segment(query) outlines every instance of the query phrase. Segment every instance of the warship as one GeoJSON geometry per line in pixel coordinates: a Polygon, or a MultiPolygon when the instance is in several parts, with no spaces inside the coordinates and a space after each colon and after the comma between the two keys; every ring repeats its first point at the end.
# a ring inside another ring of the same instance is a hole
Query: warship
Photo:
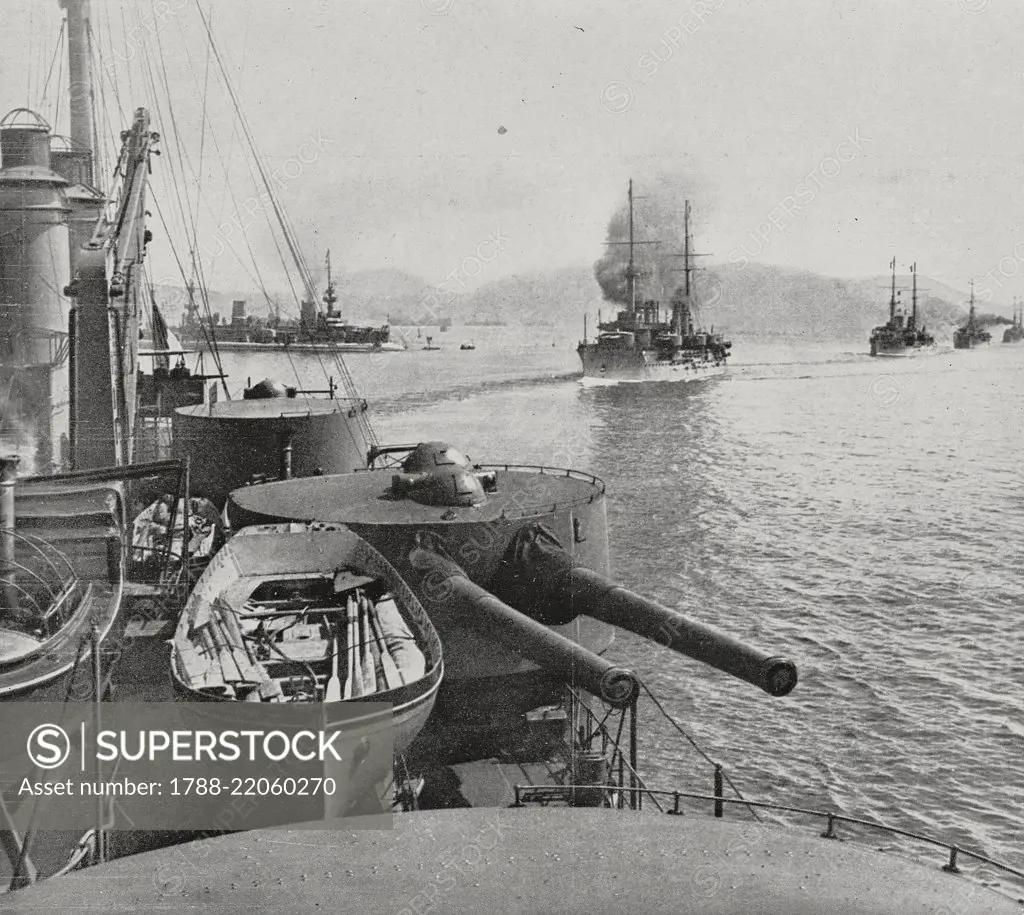
{"type": "Polygon", "coordinates": [[[1024,303],[1018,309],[1018,303],[1015,298],[1014,303],[1013,320],[1011,326],[1004,331],[1002,343],[1015,343],[1024,341],[1024,303]]]}
{"type": "MultiPolygon", "coordinates": [[[[923,912],[954,904],[958,913],[1020,911],[1016,903],[966,873],[968,861],[981,863],[988,882],[1024,878],[1024,874],[950,842],[787,799],[757,800],[739,793],[726,769],[706,756],[706,791],[646,784],[642,773],[640,699],[692,741],[640,677],[604,658],[616,626],[637,633],[655,649],[681,653],[759,688],[767,701],[783,701],[797,685],[797,666],[779,651],[754,648],[623,587],[612,578],[606,485],[594,475],[564,468],[476,462],[441,440],[381,446],[370,431],[365,402],[349,401],[344,412],[315,410],[293,390],[262,382],[246,400],[174,406],[171,417],[176,468],[215,504],[225,501],[230,540],[209,563],[167,630],[159,616],[156,636],[114,666],[94,651],[92,666],[106,689],[68,694],[79,702],[169,695],[173,683],[186,690],[239,664],[264,668],[232,680],[268,703],[284,686],[252,639],[212,646],[203,669],[192,626],[206,598],[222,597],[234,611],[300,616],[292,595],[248,589],[261,576],[310,576],[329,614],[352,580],[344,576],[337,592],[332,551],[274,549],[274,544],[328,533],[362,555],[383,557],[371,578],[384,578],[417,630],[439,685],[429,721],[392,763],[390,797],[395,827],[383,833],[354,829],[358,820],[325,822],[316,830],[235,833],[111,859],[106,814],[48,879],[4,898],[7,911],[76,910],[84,905],[141,910],[159,907],[277,911],[344,904],[360,911],[648,911],[923,912]],[[217,562],[224,550],[252,553],[249,585],[227,594],[221,584],[232,578],[217,562]],[[924,863],[849,840],[858,830],[933,853],[924,863]],[[342,429],[353,440],[329,468],[331,429],[342,429]],[[302,431],[323,451],[306,461],[296,444],[302,431]],[[803,825],[761,823],[760,813],[795,817],[803,825]],[[297,414],[311,421],[300,428],[288,425],[297,414]]],[[[34,844],[7,821],[0,836],[15,875],[12,889],[35,882],[34,844]]],[[[16,485],[43,500],[58,485],[62,504],[77,486],[93,486],[107,469],[16,485]]],[[[305,687],[313,701],[337,695],[336,649],[326,648],[305,687]]],[[[89,504],[84,512],[118,548],[115,573],[130,539],[89,504]]],[[[321,617],[308,637],[318,643],[341,640],[321,617]]],[[[68,0],[69,25],[88,11],[86,0],[68,0]]],[[[369,670],[364,654],[345,671],[369,670]]],[[[342,571],[358,577],[366,570],[354,562],[342,571]]],[[[230,709],[226,687],[215,704],[230,709]]],[[[365,595],[384,604],[384,589],[365,595]]]]}
{"type": "Polygon", "coordinates": [[[970,285],[971,290],[970,295],[969,313],[967,321],[955,329],[953,335],[953,345],[955,349],[972,349],[983,343],[988,344],[991,340],[991,334],[977,321],[975,308],[974,283],[972,278],[970,285]]]}
{"type": "Polygon", "coordinates": [[[898,304],[896,286],[896,258],[891,261],[892,277],[891,295],[889,306],[889,321],[884,325],[875,327],[870,336],[870,355],[880,357],[896,357],[913,355],[922,350],[935,346],[935,337],[928,333],[924,324],[918,329],[917,276],[916,262],[911,267],[912,283],[912,310],[909,316],[898,304]]]}
{"type": "Polygon", "coordinates": [[[350,324],[335,309],[338,298],[332,275],[329,250],[326,256],[327,285],[323,296],[326,312],[318,312],[311,298],[301,300],[299,322],[282,322],[277,315],[270,320],[254,319],[245,315],[245,301],[234,301],[231,322],[224,326],[211,322],[205,328],[201,318],[197,336],[199,345],[215,336],[218,350],[247,352],[272,352],[276,349],[287,347],[297,352],[395,352],[405,350],[404,346],[391,340],[390,325],[364,326],[350,324]]]}
{"type": "Polygon", "coordinates": [[[597,339],[588,343],[585,316],[583,339],[576,349],[582,363],[584,384],[655,381],[693,381],[724,374],[732,343],[720,335],[700,329],[694,322],[693,274],[689,200],[684,205],[684,285],[673,294],[669,313],[663,318],[661,303],[652,299],[637,301],[637,280],[640,274],[636,266],[634,249],[637,244],[656,243],[637,241],[634,237],[634,206],[633,183],[630,179],[628,190],[628,259],[624,274],[627,283],[628,307],[620,311],[614,321],[602,323],[599,318],[597,339]]]}
{"type": "Polygon", "coordinates": [[[246,300],[233,300],[231,319],[228,324],[218,324],[211,321],[205,328],[201,318],[197,327],[195,318],[187,314],[181,329],[186,333],[191,333],[195,337],[196,343],[201,345],[205,337],[212,336],[216,338],[218,348],[228,349],[247,344],[258,346],[273,345],[277,339],[276,330],[269,322],[246,314],[246,300]]]}
{"type": "Polygon", "coordinates": [[[282,325],[277,328],[277,335],[285,345],[330,343],[345,352],[395,351],[403,348],[390,340],[390,324],[385,324],[379,327],[354,325],[346,321],[335,308],[338,300],[335,284],[332,277],[330,251],[326,255],[326,287],[322,299],[327,311],[321,312],[317,311],[311,299],[302,301],[298,328],[282,325]]]}

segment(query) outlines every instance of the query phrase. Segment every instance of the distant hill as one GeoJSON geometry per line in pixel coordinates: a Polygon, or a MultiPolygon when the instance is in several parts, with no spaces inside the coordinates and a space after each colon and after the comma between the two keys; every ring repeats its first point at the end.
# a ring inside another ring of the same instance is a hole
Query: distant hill
{"type": "Polygon", "coordinates": [[[598,308],[603,307],[606,315],[610,315],[614,307],[606,303],[601,305],[601,292],[590,267],[577,267],[515,275],[491,282],[466,295],[460,304],[460,311],[455,317],[455,321],[501,321],[508,324],[549,325],[562,324],[573,318],[581,320],[584,313],[595,313],[598,308]]]}
{"type": "MultiPolygon", "coordinates": [[[[698,300],[703,302],[701,321],[734,333],[767,336],[812,335],[829,339],[852,339],[867,335],[874,326],[887,321],[890,277],[842,279],[790,268],[751,264],[744,267],[720,264],[697,272],[696,281],[698,300]]],[[[603,300],[591,268],[581,267],[512,276],[490,283],[465,298],[457,322],[465,312],[501,316],[510,324],[547,324],[581,320],[583,313],[595,318],[599,308],[607,320],[620,306],[603,300]]],[[[967,294],[921,275],[918,308],[921,322],[943,334],[964,318],[967,294]]],[[[910,276],[897,276],[897,289],[906,288],[900,299],[910,310],[910,276]]],[[[999,312],[1004,309],[995,303],[986,303],[986,310],[999,312]]]]}
{"type": "Polygon", "coordinates": [[[354,272],[337,277],[338,308],[344,317],[356,323],[364,321],[383,322],[389,315],[392,324],[429,324],[446,312],[439,304],[444,302],[443,297],[437,295],[435,289],[419,278],[400,270],[387,268],[354,272]]]}
{"type": "MultiPolygon", "coordinates": [[[[580,266],[506,276],[460,296],[445,296],[420,278],[396,269],[360,271],[337,277],[339,308],[343,316],[355,322],[382,322],[389,316],[393,325],[429,325],[448,315],[457,323],[501,323],[511,325],[561,325],[581,323],[584,313],[594,320],[600,310],[607,321],[620,307],[603,299],[591,266],[580,266]]],[[[807,271],[752,263],[742,268],[737,265],[715,265],[696,273],[697,299],[703,303],[701,321],[730,333],[764,336],[812,336],[822,339],[849,339],[865,337],[873,327],[887,320],[890,278],[885,276],[845,279],[825,276],[807,271]]],[[[919,314],[922,322],[941,337],[965,317],[967,294],[921,275],[919,279],[919,314]]],[[[211,309],[228,319],[234,298],[248,298],[248,313],[265,317],[268,310],[262,295],[210,292],[211,309]]],[[[178,324],[187,297],[183,289],[161,285],[156,292],[170,325],[178,324]]],[[[903,289],[900,301],[910,310],[910,276],[897,276],[897,290],[903,289]]],[[[978,311],[1010,314],[1010,307],[988,300],[978,311]]],[[[283,295],[285,317],[293,317],[294,303],[283,295]]]]}
{"type": "MultiPolygon", "coordinates": [[[[743,268],[731,265],[720,265],[709,270],[700,283],[720,295],[720,301],[703,316],[707,323],[714,321],[732,332],[768,336],[797,334],[836,339],[852,339],[867,335],[873,327],[885,322],[888,317],[891,278],[839,279],[808,272],[766,265],[750,264],[743,268]]],[[[960,303],[963,294],[925,277],[919,277],[919,286],[928,288],[929,292],[919,292],[918,303],[919,322],[935,330],[951,326],[962,319],[966,310],[960,303]]],[[[911,307],[910,278],[897,276],[897,291],[903,286],[907,291],[899,298],[908,311],[911,307]]]]}

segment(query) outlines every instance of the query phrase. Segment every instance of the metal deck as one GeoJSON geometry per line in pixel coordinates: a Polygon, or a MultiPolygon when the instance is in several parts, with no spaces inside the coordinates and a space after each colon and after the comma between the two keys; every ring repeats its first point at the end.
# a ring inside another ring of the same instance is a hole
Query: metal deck
{"type": "Polygon", "coordinates": [[[959,876],[859,846],[761,824],[738,824],[699,818],[605,810],[508,808],[422,812],[395,817],[394,830],[286,830],[243,833],[139,855],[0,898],[0,911],[33,913],[55,911],[198,911],[272,913],[320,910],[424,915],[428,912],[540,913],[758,913],[870,915],[954,912],[958,915],[1021,915],[1016,902],[959,876]]]}

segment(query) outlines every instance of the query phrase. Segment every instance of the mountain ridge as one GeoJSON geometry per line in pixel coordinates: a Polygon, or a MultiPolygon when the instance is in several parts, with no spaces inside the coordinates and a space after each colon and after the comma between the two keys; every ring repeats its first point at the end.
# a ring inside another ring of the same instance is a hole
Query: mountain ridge
{"type": "MultiPolygon", "coordinates": [[[[591,267],[579,266],[513,274],[490,282],[474,290],[455,295],[433,287],[419,277],[394,268],[359,271],[337,277],[338,309],[352,323],[379,323],[390,318],[392,324],[430,326],[447,316],[457,323],[493,323],[549,326],[582,323],[584,314],[595,320],[599,310],[606,321],[622,306],[604,300],[591,267]]],[[[771,336],[814,335],[824,338],[862,337],[888,318],[891,276],[836,278],[801,269],[751,263],[746,265],[715,264],[697,272],[694,281],[701,322],[729,333],[771,336]]],[[[966,316],[968,295],[928,276],[919,276],[918,321],[936,332],[945,333],[966,316]]],[[[170,323],[179,324],[187,295],[180,287],[159,286],[155,296],[170,323]]],[[[210,291],[211,310],[219,312],[223,320],[230,320],[231,302],[245,294],[210,291]]],[[[910,274],[897,275],[898,302],[909,312],[911,305],[910,274]]],[[[247,313],[265,318],[270,311],[265,298],[252,296],[247,313]]],[[[272,301],[291,303],[281,308],[283,318],[294,318],[295,305],[290,296],[270,296],[272,301]]],[[[990,301],[979,305],[979,311],[1009,314],[1011,307],[990,301]]],[[[652,296],[666,303],[673,290],[665,285],[652,296]]],[[[638,299],[651,294],[640,285],[638,299]]]]}

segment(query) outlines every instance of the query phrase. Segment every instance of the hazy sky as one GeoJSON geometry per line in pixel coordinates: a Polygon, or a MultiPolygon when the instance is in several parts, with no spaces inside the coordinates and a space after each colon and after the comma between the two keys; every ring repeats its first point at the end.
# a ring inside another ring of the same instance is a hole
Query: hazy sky
{"type": "MultiPolygon", "coordinates": [[[[281,191],[310,261],[320,261],[328,244],[343,269],[397,267],[437,284],[455,270],[467,285],[546,265],[590,265],[601,253],[606,223],[632,175],[641,194],[647,177],[669,174],[694,187],[697,244],[721,261],[746,257],[838,275],[885,273],[891,256],[959,288],[991,271],[987,286],[1003,298],[1024,293],[1024,236],[1017,233],[1024,174],[1024,58],[1013,39],[1024,34],[1024,4],[998,0],[929,0],[925,2],[742,2],[735,0],[616,2],[442,0],[282,2],[278,0],[206,0],[260,150],[278,168],[321,131],[321,149],[281,191]],[[469,280],[459,266],[497,231],[502,251],[469,280]]],[[[123,60],[116,73],[125,107],[151,103],[136,49],[164,47],[179,131],[198,162],[199,91],[207,61],[194,0],[167,0],[172,13],[158,32],[146,23],[132,36],[140,7],[151,19],[156,3],[92,0],[96,34],[123,60]]],[[[61,19],[56,0],[3,0],[0,60],[0,108],[37,103],[61,19]]],[[[219,136],[220,160],[205,139],[201,244],[214,247],[217,221],[234,203],[225,197],[222,162],[231,158],[230,180],[240,198],[252,191],[219,87],[210,91],[208,112],[219,136]]],[[[220,282],[246,282],[238,268],[217,262],[220,282]]],[[[166,110],[155,125],[171,144],[166,110]]],[[[267,243],[251,230],[261,261],[267,243]]]]}

